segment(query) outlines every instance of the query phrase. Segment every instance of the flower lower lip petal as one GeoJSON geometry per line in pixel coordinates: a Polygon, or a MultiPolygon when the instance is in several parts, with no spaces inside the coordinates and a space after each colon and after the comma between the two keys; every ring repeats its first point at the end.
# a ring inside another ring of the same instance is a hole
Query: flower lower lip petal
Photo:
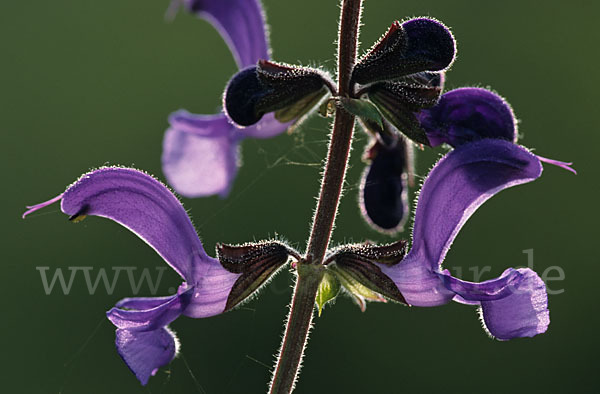
{"type": "Polygon", "coordinates": [[[132,331],[124,329],[117,329],[115,343],[119,354],[130,369],[135,375],[142,385],[146,385],[150,377],[154,375],[160,367],[167,365],[173,360],[178,351],[178,342],[173,332],[164,327],[151,331],[132,331]]]}

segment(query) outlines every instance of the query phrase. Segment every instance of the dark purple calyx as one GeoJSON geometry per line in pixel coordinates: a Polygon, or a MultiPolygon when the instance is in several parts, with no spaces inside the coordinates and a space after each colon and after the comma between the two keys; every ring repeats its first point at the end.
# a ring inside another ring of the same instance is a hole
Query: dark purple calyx
{"type": "Polygon", "coordinates": [[[378,141],[368,148],[367,153],[368,157],[371,161],[370,165],[366,168],[360,191],[361,195],[360,202],[362,214],[366,221],[379,231],[394,233],[401,230],[409,215],[408,191],[409,165],[408,146],[404,139],[399,139],[394,146],[386,146],[378,141]]]}
{"type": "Polygon", "coordinates": [[[298,119],[311,110],[328,91],[327,87],[333,86],[329,76],[320,70],[304,67],[299,67],[280,64],[265,60],[260,60],[256,66],[252,66],[239,72],[231,79],[226,88],[224,98],[224,104],[226,112],[230,119],[240,126],[249,126],[258,122],[265,113],[274,112],[276,119],[283,123],[298,119]]]}
{"type": "Polygon", "coordinates": [[[426,132],[422,127],[417,116],[418,111],[435,106],[439,99],[443,86],[443,75],[432,73],[421,73],[393,82],[378,82],[368,86],[364,91],[368,99],[375,104],[381,113],[397,130],[416,143],[426,145],[430,145],[426,132]]]}
{"type": "Polygon", "coordinates": [[[256,243],[250,243],[242,245],[232,245],[218,244],[216,248],[219,261],[226,270],[240,275],[234,284],[227,300],[225,311],[230,310],[256,291],[274,274],[286,263],[290,257],[299,258],[299,254],[288,246],[282,243],[275,241],[256,243]]]}
{"type": "Polygon", "coordinates": [[[454,37],[448,29],[440,22],[425,18],[417,18],[402,23],[395,21],[388,31],[359,61],[355,66],[353,70],[351,82],[361,84],[393,80],[424,71],[440,71],[449,67],[454,59],[456,50],[454,37]]]}
{"type": "MultiPolygon", "coordinates": [[[[404,298],[393,281],[383,273],[377,264],[392,265],[398,264],[404,257],[407,251],[407,241],[399,241],[391,244],[380,246],[368,244],[354,245],[345,245],[334,250],[326,260],[327,268],[335,273],[344,287],[352,293],[357,293],[356,289],[363,287],[396,302],[407,304],[404,298]]],[[[357,296],[363,296],[365,292],[359,290],[357,296]]]]}

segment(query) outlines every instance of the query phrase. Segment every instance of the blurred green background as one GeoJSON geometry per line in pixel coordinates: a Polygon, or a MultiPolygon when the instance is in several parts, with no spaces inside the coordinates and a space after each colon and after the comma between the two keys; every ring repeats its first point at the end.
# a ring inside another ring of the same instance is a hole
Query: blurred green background
{"type": "MultiPolygon", "coordinates": [[[[161,143],[168,113],[183,107],[195,113],[216,113],[224,84],[237,69],[226,46],[211,25],[181,12],[171,24],[163,19],[169,0],[89,1],[76,0],[0,2],[0,108],[2,135],[2,167],[5,171],[2,211],[2,391],[8,393],[265,393],[291,293],[291,274],[285,270],[256,299],[234,312],[208,319],[181,318],[172,324],[183,345],[181,355],[142,388],[120,359],[114,347],[114,329],[103,315],[116,301],[133,294],[124,274],[111,296],[102,288],[90,296],[80,272],[68,297],[58,289],[46,296],[37,266],[64,269],[79,265],[110,270],[113,266],[164,267],[161,258],[131,233],[112,222],[92,217],[75,226],[54,205],[22,221],[23,206],[52,198],[88,169],[106,164],[133,165],[163,178],[160,165],[161,143]]],[[[545,157],[575,161],[578,177],[549,165],[539,181],[503,192],[484,205],[462,230],[444,264],[455,272],[462,267],[464,279],[473,279],[470,267],[493,266],[483,279],[495,277],[508,267],[528,264],[524,250],[534,250],[534,269],[541,274],[547,267],[560,266],[566,278],[549,286],[564,293],[550,296],[551,324],[546,335],[502,343],[486,337],[473,307],[455,304],[429,309],[371,303],[364,314],[347,298],[342,298],[315,321],[297,393],[564,392],[598,392],[598,278],[598,115],[598,2],[522,1],[365,0],[361,39],[365,50],[397,19],[425,15],[436,17],[451,27],[458,41],[458,58],[448,76],[447,88],[472,85],[490,86],[509,100],[520,120],[521,142],[545,157]]],[[[315,116],[296,133],[265,141],[248,140],[243,143],[243,165],[229,198],[183,199],[210,254],[216,242],[235,243],[281,236],[302,250],[308,235],[329,128],[327,120],[315,116]]],[[[321,64],[333,72],[338,0],[264,0],[275,60],[294,63],[321,64]]],[[[393,240],[369,229],[357,210],[358,185],[364,165],[359,158],[367,138],[358,132],[333,242],[393,240]]],[[[419,152],[417,171],[423,177],[442,151],[419,152]]],[[[181,282],[174,272],[167,270],[160,284],[160,295],[181,282]]],[[[146,285],[139,295],[150,295],[146,285]]]]}

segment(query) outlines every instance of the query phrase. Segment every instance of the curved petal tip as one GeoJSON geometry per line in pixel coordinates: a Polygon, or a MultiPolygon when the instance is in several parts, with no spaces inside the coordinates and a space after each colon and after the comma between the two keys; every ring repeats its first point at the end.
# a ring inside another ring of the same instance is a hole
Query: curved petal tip
{"type": "Polygon", "coordinates": [[[480,314],[486,331],[495,338],[501,340],[507,340],[520,337],[531,337],[546,332],[550,323],[547,294],[545,284],[535,272],[527,268],[517,269],[522,276],[521,280],[511,286],[512,294],[502,299],[481,302],[480,314]]]}

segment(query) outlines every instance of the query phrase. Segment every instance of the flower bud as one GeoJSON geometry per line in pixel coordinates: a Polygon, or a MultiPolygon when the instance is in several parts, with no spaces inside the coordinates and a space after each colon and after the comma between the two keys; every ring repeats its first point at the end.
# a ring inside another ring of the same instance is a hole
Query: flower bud
{"type": "Polygon", "coordinates": [[[313,108],[327,92],[326,86],[330,86],[329,77],[324,73],[316,69],[283,65],[261,59],[256,66],[252,66],[239,72],[231,79],[226,88],[224,98],[224,106],[227,114],[232,121],[241,126],[249,126],[258,122],[266,112],[274,112],[277,119],[283,123],[299,118],[313,108]]]}
{"type": "Polygon", "coordinates": [[[365,171],[361,184],[360,195],[360,205],[362,214],[366,221],[378,230],[390,233],[394,233],[400,230],[406,221],[409,214],[408,191],[408,167],[409,169],[407,145],[401,137],[393,147],[387,147],[378,141],[367,151],[372,162],[365,171]]]}
{"type": "Polygon", "coordinates": [[[388,31],[354,67],[351,81],[360,84],[366,84],[381,81],[394,80],[408,75],[426,71],[440,71],[449,67],[454,59],[456,49],[454,38],[449,30],[441,23],[435,20],[424,18],[417,18],[402,23],[395,21],[388,31]]]}

